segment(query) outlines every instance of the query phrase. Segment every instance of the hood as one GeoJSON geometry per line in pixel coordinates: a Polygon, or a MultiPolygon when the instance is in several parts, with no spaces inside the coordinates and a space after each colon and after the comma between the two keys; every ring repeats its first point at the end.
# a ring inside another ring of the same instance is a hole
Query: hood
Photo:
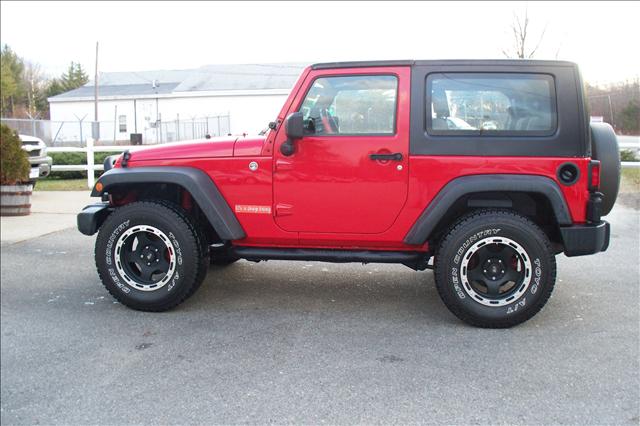
{"type": "Polygon", "coordinates": [[[214,158],[253,155],[260,155],[265,138],[261,136],[254,136],[250,137],[240,136],[228,136],[214,138],[189,141],[176,142],[152,146],[142,147],[138,147],[130,149],[131,155],[131,161],[165,160],[176,159],[203,158],[214,158]]]}
{"type": "Polygon", "coordinates": [[[266,140],[267,136],[244,136],[237,138],[234,147],[234,157],[251,156],[260,156],[266,140]]]}

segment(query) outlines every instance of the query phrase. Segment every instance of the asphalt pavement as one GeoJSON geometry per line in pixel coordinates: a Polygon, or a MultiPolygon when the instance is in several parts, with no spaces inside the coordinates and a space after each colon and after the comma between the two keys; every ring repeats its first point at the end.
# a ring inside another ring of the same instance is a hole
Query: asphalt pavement
{"type": "Polygon", "coordinates": [[[416,272],[402,266],[269,261],[258,264],[242,261],[225,268],[211,269],[202,288],[187,302],[169,313],[141,313],[117,304],[100,284],[93,262],[94,237],[86,237],[71,228],[33,238],[3,241],[1,256],[1,394],[1,424],[130,424],[134,423],[281,424],[398,424],[421,423],[472,424],[639,424],[640,407],[639,212],[620,204],[608,218],[612,223],[612,243],[607,253],[579,258],[558,257],[558,281],[554,294],[544,310],[527,323],[509,330],[482,330],[465,325],[448,312],[437,296],[431,271],[416,272]]]}

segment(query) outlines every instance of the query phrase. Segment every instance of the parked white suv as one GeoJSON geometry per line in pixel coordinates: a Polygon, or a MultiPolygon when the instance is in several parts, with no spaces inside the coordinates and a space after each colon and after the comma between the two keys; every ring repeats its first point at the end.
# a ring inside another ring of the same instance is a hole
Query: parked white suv
{"type": "Polygon", "coordinates": [[[22,148],[28,153],[28,157],[31,167],[29,175],[29,179],[34,186],[36,179],[43,178],[49,175],[51,171],[52,160],[51,156],[47,156],[47,148],[45,143],[39,138],[32,136],[19,134],[19,136],[22,142],[22,148]]]}

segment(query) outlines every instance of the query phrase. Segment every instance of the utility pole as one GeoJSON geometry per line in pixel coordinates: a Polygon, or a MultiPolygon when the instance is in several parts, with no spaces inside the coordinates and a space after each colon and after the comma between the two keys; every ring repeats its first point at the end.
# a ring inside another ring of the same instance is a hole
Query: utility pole
{"type": "Polygon", "coordinates": [[[113,139],[113,145],[116,145],[117,134],[116,129],[117,131],[117,126],[119,126],[117,114],[117,105],[116,103],[114,110],[114,125],[113,132],[114,130],[113,139]]]}
{"type": "Polygon", "coordinates": [[[98,42],[96,42],[95,63],[94,86],[94,120],[92,123],[92,137],[87,139],[86,153],[87,161],[87,179],[88,187],[92,189],[95,180],[94,165],[94,143],[100,139],[100,125],[98,119],[98,65],[98,42]]]}
{"type": "Polygon", "coordinates": [[[615,128],[614,122],[613,109],[612,110],[611,94],[607,95],[609,107],[611,120],[611,126],[615,128]]]}

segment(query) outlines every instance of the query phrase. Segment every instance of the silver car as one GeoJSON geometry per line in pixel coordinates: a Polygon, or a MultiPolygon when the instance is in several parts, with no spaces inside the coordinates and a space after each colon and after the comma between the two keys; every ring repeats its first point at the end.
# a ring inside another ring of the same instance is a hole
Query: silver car
{"type": "Polygon", "coordinates": [[[51,156],[47,156],[47,148],[45,143],[40,139],[34,136],[24,135],[19,135],[22,142],[22,148],[28,153],[28,157],[31,167],[29,175],[29,179],[35,186],[35,181],[40,178],[43,178],[49,175],[51,171],[52,160],[51,156]]]}

